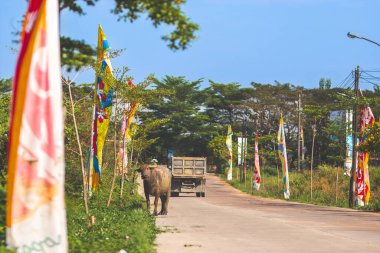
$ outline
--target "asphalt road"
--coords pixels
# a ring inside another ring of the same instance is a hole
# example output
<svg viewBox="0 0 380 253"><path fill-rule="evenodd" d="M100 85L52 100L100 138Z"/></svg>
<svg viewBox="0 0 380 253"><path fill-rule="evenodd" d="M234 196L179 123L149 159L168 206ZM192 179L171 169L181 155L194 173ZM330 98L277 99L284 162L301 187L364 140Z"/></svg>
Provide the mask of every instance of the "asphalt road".
<svg viewBox="0 0 380 253"><path fill-rule="evenodd" d="M214 253L263 252L267 253L330 252L334 253L363 252L380 252L380 214L361 212L348 209L301 204L280 200L273 200L249 196L236 190L213 175L207 175L207 190L205 198L197 198L194 194L171 198L169 205L169 212L167 216L158 216L157 225L162 231L158 236L156 241L158 253L174 253L201 252Z"/></svg>

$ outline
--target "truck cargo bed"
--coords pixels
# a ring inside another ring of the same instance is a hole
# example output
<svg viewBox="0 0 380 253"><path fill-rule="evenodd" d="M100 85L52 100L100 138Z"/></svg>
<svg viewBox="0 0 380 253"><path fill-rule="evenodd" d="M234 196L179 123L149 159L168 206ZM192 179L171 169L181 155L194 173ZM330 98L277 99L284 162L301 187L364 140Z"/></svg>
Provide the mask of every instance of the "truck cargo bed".
<svg viewBox="0 0 380 253"><path fill-rule="evenodd" d="M172 177L172 195L177 197L179 193L196 193L196 197L205 196L205 185L206 181L205 177L207 165L207 159L204 157L172 157L171 163Z"/></svg>

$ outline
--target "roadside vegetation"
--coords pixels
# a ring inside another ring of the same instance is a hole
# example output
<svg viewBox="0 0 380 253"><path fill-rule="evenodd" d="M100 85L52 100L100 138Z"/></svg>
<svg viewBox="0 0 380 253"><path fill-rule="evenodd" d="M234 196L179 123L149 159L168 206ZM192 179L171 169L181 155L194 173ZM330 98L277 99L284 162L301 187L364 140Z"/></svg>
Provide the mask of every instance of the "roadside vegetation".
<svg viewBox="0 0 380 253"><path fill-rule="evenodd" d="M118 252L123 249L127 252L137 252L146 253L155 252L154 241L157 233L154 216L146 210L145 201L138 193L137 177L136 168L144 161L139 157L146 147L146 143L153 143L146 140L144 133L158 124L162 121L153 121L140 127L133 125L132 139L128 144L125 151L128 156L128 172L123 179L120 168L116 167L115 158L118 150L120 138L121 120L124 114L124 104L139 101L143 107L145 100L155 95L158 99L162 96L155 91L144 91L145 87L151 83L149 78L134 88L126 84L130 81L125 69L117 73L117 78L113 80L114 90L119 96L114 105L116 114L111 118L103 152L102 178L99 190L90 194L88 201L89 214L85 213L82 178L79 152L72 114L67 111L65 128L66 180L65 188L66 192L67 217L69 252ZM92 89L84 84L72 86L75 114L77 120L79 137L83 152L83 157L87 158L88 154L91 133L92 109ZM63 84L64 94L64 103L67 108L71 108L68 83L66 79ZM111 198L110 191L113 180L115 180Z"/></svg>
<svg viewBox="0 0 380 253"><path fill-rule="evenodd" d="M148 253L155 252L154 246L154 242L156 235L155 218L145 209L145 202L142 197L137 194L137 189L131 184L125 184L122 198L120 195L120 182L117 183L113 193L114 198L109 207L106 206L109 195L109 190L111 179L111 173L106 174L103 179L101 189L89 199L89 217L93 216L94 224L91 224L91 219L85 214L81 192L72 192L66 194L68 236L69 244L69 252L97 253L106 252L118 252L122 249L128 252Z"/></svg>
<svg viewBox="0 0 380 253"><path fill-rule="evenodd" d="M311 187L311 170L299 171L289 171L290 191L290 196L289 201L314 204L318 205L343 207L348 208L350 203L348 201L350 177L343 175L343 169L340 167L335 167L326 165L322 165L313 170L312 190ZM252 186L253 171L251 169L247 170L246 182L241 182L239 178L234 177L233 180L227 182L234 187L244 192L257 196L278 199L284 199L281 166L279 169L279 178L275 167L261 167L261 183L259 191L255 190ZM358 208L363 210L380 211L380 167L370 167L369 170L371 186L371 198L368 206ZM224 173L219 175L226 180ZM234 171L234 176L237 174Z"/></svg>

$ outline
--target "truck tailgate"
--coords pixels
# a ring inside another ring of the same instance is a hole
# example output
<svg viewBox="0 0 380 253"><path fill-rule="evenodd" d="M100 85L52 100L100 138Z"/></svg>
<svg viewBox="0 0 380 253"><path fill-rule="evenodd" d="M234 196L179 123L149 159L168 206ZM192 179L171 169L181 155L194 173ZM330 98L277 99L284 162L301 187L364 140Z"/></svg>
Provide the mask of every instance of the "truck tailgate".
<svg viewBox="0 0 380 253"><path fill-rule="evenodd" d="M198 157L173 157L172 166L172 173L173 177L204 177L206 172L206 158Z"/></svg>

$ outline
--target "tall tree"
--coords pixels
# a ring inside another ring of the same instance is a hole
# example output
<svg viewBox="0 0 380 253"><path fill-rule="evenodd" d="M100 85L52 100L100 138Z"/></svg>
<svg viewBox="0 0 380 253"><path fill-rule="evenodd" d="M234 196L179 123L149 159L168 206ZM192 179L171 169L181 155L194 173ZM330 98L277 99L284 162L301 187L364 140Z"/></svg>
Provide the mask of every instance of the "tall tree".
<svg viewBox="0 0 380 253"><path fill-rule="evenodd" d="M221 83L217 83L210 80L210 87L205 89L205 92L207 96L205 100L205 104L207 107L206 113L210 119L210 123L229 124L234 125L236 121L236 116L238 115L244 100L249 98L248 89L241 89L239 84L235 83L231 83L225 84Z"/></svg>
<svg viewBox="0 0 380 253"><path fill-rule="evenodd" d="M162 36L162 39L168 43L168 47L173 50L185 50L196 38L195 32L199 30L199 26L188 18L180 8L185 4L186 0L164 0L114 0L114 8L110 11L120 20L128 22L133 22L145 14L155 27L165 24L175 28L168 34ZM70 70L73 68L78 69L84 65L91 63L91 57L96 54L96 50L87 44L82 40L73 39L69 37L61 37L62 64ZM98 0L60 0L60 11L66 10L71 11L80 15L86 15L85 8L96 6Z"/></svg>
<svg viewBox="0 0 380 253"><path fill-rule="evenodd" d="M155 156L163 161L165 156L166 149L170 148L174 148L175 155L204 156L206 151L208 141L210 140L211 136L207 130L206 121L207 117L201 113L202 107L203 94L200 92L199 87L201 80L189 81L182 77L167 76L161 80L154 80L157 90L168 90L172 92L159 101L154 101L147 106L146 110L141 113L142 122L152 119L167 119L167 122L157 129L151 131L149 137L153 139L159 137L157 145L148 150L150 154Z"/></svg>
<svg viewBox="0 0 380 253"><path fill-rule="evenodd" d="M324 88L325 90L325 79L323 78L321 78L319 82L319 89L323 90Z"/></svg>
<svg viewBox="0 0 380 253"><path fill-rule="evenodd" d="M12 80L10 79L4 79L0 78L0 155L3 159L0 160L0 176L7 168L7 161L6 156L7 158L8 138L9 115L10 110L11 98L10 90L11 91Z"/></svg>
<svg viewBox="0 0 380 253"><path fill-rule="evenodd" d="M331 79L326 79L325 88L327 89L331 89Z"/></svg>

